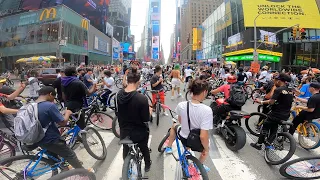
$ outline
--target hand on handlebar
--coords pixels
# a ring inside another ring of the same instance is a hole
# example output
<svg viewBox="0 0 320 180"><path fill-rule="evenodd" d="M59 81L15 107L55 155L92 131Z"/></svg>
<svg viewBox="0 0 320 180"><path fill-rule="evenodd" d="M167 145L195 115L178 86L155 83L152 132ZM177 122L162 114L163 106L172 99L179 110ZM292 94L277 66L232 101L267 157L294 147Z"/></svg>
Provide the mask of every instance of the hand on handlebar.
<svg viewBox="0 0 320 180"><path fill-rule="evenodd" d="M254 101L254 103L259 103L260 105L261 101L260 100L256 98Z"/></svg>

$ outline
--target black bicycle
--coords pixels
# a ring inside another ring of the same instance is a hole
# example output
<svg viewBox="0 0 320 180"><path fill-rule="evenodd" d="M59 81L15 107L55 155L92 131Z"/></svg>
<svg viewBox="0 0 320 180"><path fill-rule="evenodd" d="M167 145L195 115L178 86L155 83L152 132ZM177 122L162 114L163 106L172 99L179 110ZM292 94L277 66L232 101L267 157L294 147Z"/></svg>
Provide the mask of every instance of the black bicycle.
<svg viewBox="0 0 320 180"><path fill-rule="evenodd" d="M127 137L119 142L119 144L130 146L129 147L129 152L124 161L124 163L122 169L122 180L126 180L137 179L141 180L142 179L148 179L147 177L143 177L141 165L142 165L143 155L139 148L137 143L135 143L128 137ZM151 149L149 149L149 150L151 154Z"/></svg>
<svg viewBox="0 0 320 180"><path fill-rule="evenodd" d="M320 156L315 156L313 157L309 157L299 158L288 162L284 164L280 167L279 171L281 175L287 178L294 179L319 179L320 177Z"/></svg>
<svg viewBox="0 0 320 180"><path fill-rule="evenodd" d="M156 101L154 105L155 112L156 114L156 123L158 127L159 123L159 122L161 110L162 109L161 106L160 94L159 93L163 91L161 90L152 90L149 92L157 94L156 95Z"/></svg>

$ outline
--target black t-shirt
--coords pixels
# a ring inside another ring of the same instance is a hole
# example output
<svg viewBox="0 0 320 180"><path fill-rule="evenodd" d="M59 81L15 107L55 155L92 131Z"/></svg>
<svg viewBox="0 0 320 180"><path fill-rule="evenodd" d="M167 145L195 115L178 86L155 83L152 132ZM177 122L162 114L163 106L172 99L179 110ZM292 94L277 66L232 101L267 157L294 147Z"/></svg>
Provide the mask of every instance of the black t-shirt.
<svg viewBox="0 0 320 180"><path fill-rule="evenodd" d="M271 113L269 114L271 118L272 118L275 120L287 120L290 116L291 108L293 100L293 94L292 89L291 89L286 86L280 86L282 87L277 87L274 91L273 95L271 99L273 99L276 101L275 104L271 106Z"/></svg>
<svg viewBox="0 0 320 180"><path fill-rule="evenodd" d="M66 97L66 107L71 110L74 110L82 108L82 107L88 91L88 89L84 83L79 80L75 80L66 86L62 86L62 93L63 91Z"/></svg>
<svg viewBox="0 0 320 180"><path fill-rule="evenodd" d="M156 75L153 75L150 81L152 90L162 90L163 88L162 83L159 83L157 86L153 87L152 84L154 84L159 81L160 77Z"/></svg>
<svg viewBox="0 0 320 180"><path fill-rule="evenodd" d="M320 93L319 93L312 95L309 99L307 103L307 107L310 108L315 108L313 112L310 113L310 114L313 119L318 118L320 117Z"/></svg>
<svg viewBox="0 0 320 180"><path fill-rule="evenodd" d="M248 78L247 77L245 73L238 73L237 78L238 83L239 81L242 82L246 79L244 78Z"/></svg>

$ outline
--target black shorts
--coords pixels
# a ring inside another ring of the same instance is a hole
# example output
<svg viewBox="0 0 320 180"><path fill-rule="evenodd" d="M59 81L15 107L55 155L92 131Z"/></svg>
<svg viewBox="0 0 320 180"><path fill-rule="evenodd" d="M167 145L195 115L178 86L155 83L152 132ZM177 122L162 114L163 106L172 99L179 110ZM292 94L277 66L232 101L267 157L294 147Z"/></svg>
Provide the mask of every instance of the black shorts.
<svg viewBox="0 0 320 180"><path fill-rule="evenodd" d="M186 83L190 81L189 80L193 77L191 76L187 76L189 77L186 77L185 81Z"/></svg>
<svg viewBox="0 0 320 180"><path fill-rule="evenodd" d="M177 135L178 138L184 146L187 146L187 139L186 139L180 135L181 127L181 125L176 125L175 127L175 131Z"/></svg>

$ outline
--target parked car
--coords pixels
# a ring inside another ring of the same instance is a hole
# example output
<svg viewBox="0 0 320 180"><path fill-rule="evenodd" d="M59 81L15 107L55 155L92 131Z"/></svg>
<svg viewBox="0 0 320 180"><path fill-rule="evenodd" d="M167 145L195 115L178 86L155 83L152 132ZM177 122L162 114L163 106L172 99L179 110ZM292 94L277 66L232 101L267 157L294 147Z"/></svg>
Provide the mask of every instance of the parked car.
<svg viewBox="0 0 320 180"><path fill-rule="evenodd" d="M60 68L37 68L32 70L36 70L38 73L38 74L37 78L42 82L45 86L52 85L54 81L57 77L58 73L60 72ZM28 77L30 77L30 70L28 73Z"/></svg>

